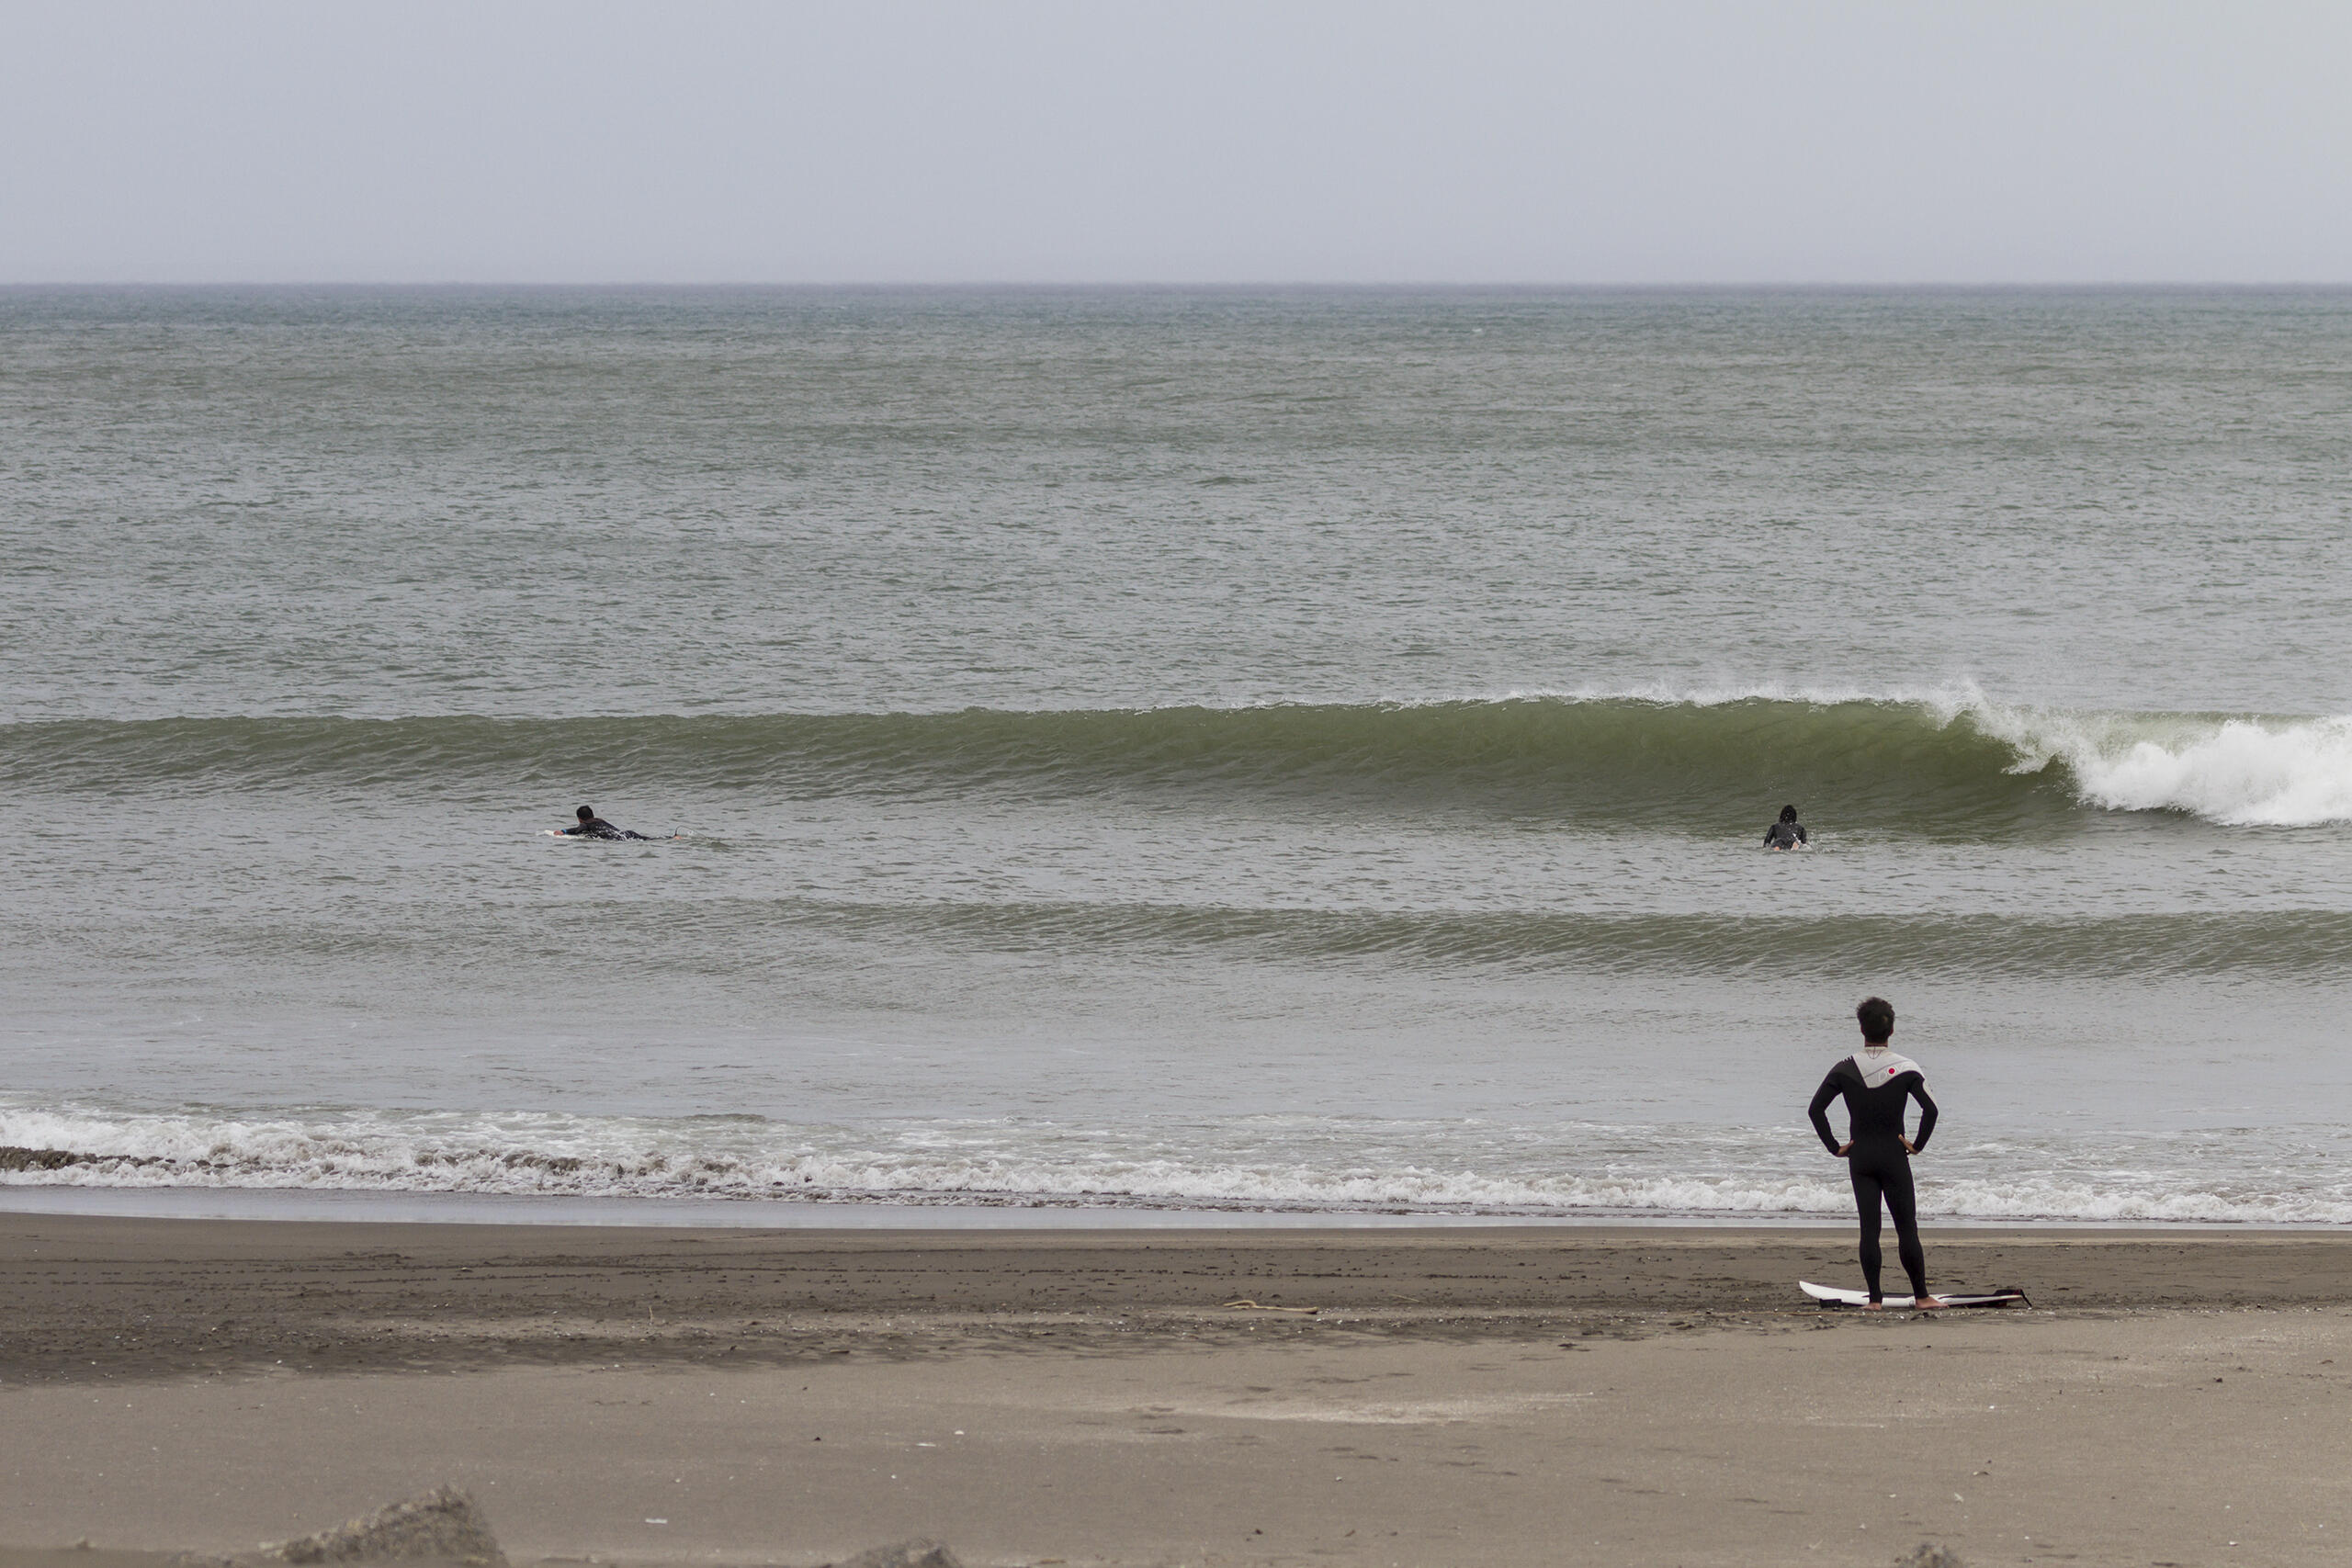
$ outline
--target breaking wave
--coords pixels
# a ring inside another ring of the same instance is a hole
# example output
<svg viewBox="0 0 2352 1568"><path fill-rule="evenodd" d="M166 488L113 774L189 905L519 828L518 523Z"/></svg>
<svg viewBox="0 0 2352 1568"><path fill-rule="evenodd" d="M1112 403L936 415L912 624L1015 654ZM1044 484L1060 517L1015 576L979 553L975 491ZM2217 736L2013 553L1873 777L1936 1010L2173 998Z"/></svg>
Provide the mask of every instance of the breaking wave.
<svg viewBox="0 0 2352 1568"><path fill-rule="evenodd" d="M1784 1129L1542 1128L1351 1122L1334 1118L1302 1141L1296 1118L1247 1119L1219 1132L1188 1126L1182 1154L1145 1125L1118 1131L987 1122L905 1122L860 1129L783 1125L754 1117L649 1119L358 1111L292 1117L25 1108L0 1111L0 1186L349 1190L912 1204L1499 1215L1849 1216L1850 1193L1815 1170L1802 1134ZM1938 1179L1923 1196L1923 1213L1973 1220L2352 1224L2352 1193L2340 1132L2301 1134L2304 1182L2279 1184L2280 1129L2267 1130L2268 1162L2238 1169L2239 1132L2069 1137L2043 1147L2014 1141L1939 1148ZM1295 1157L1310 1143L1322 1158Z"/></svg>
<svg viewBox="0 0 2352 1568"><path fill-rule="evenodd" d="M209 718L0 725L0 780L14 787L148 794L266 789L351 795L383 791L502 797L603 776L679 792L773 791L802 797L860 794L913 797L992 792L1035 797L1115 795L1286 800L1715 828L1754 815L1759 798L1836 802L1840 823L1857 829L1986 834L2078 820L2085 812L2177 812L2230 827L2305 827L2352 820L2352 717L2086 711L2007 705L1965 690L1914 695L1699 694L1665 696L1521 696L1432 703L1086 710L525 719L455 716L399 719Z"/></svg>

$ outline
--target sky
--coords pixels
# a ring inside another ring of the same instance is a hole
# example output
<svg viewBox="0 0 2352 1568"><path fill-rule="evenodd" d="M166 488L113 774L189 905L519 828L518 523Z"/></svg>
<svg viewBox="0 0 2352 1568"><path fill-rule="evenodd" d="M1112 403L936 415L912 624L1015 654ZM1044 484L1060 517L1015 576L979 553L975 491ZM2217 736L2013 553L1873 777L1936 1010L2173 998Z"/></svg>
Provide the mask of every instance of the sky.
<svg viewBox="0 0 2352 1568"><path fill-rule="evenodd" d="M2324 3L1218 3L873 0L827 5L356 0L327 4L0 0L0 282L1204 282L1651 283L2352 282L2352 4Z"/></svg>

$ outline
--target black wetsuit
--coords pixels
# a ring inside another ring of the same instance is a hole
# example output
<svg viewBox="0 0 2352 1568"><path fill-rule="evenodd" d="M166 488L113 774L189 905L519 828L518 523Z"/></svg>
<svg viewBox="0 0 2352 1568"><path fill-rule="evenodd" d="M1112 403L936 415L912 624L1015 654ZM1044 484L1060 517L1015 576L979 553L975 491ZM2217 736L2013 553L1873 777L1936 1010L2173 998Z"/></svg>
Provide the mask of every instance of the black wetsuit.
<svg viewBox="0 0 2352 1568"><path fill-rule="evenodd" d="M608 840L648 840L648 836L630 831L619 829L601 818L594 818L560 831L566 836L582 836Z"/></svg>
<svg viewBox="0 0 2352 1568"><path fill-rule="evenodd" d="M1867 1087L1861 1070L1850 1056L1840 1060L1826 1077L1808 1108L1812 1122L1829 1152L1838 1153L1841 1143L1832 1133L1826 1109L1842 1095L1849 1114L1850 1136L1849 1174L1859 1213L1860 1258L1871 1303L1882 1301L1881 1202L1894 1220L1898 1239L1898 1257L1912 1283L1915 1297L1928 1294L1923 1253L1917 1226L1915 1189L1903 1137L1906 1100L1916 1097L1922 1110L1913 1150L1924 1149L1937 1120L1938 1111L1917 1067L1902 1071L1876 1088Z"/></svg>
<svg viewBox="0 0 2352 1568"><path fill-rule="evenodd" d="M1777 822L1768 829L1763 840L1767 848L1787 850L1810 842L1805 829L1801 824L1791 821Z"/></svg>

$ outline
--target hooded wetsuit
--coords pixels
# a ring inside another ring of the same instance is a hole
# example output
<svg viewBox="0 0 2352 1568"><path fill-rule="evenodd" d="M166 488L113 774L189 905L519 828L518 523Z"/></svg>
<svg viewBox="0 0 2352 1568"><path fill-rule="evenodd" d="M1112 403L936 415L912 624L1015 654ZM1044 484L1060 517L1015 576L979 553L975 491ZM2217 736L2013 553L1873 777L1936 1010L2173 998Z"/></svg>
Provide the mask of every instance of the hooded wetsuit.
<svg viewBox="0 0 2352 1568"><path fill-rule="evenodd" d="M632 831L619 829L601 818L593 818L572 827L559 830L565 836L582 836L599 840L643 840L648 837Z"/></svg>
<svg viewBox="0 0 2352 1568"><path fill-rule="evenodd" d="M1915 1190L1907 1154L1902 1142L1907 1099L1917 1098L1922 1111L1912 1148L1924 1150L1939 1115L1917 1065L1886 1048L1864 1049L1838 1063L1825 1077L1809 1108L1810 1120L1826 1145L1835 1155L1840 1148L1826 1112L1830 1103L1842 1095L1849 1114L1850 1136L1849 1174L1859 1213L1860 1258L1871 1303L1882 1302L1881 1202L1895 1221L1900 1261L1910 1279L1915 1297L1927 1295L1923 1251L1917 1228Z"/></svg>

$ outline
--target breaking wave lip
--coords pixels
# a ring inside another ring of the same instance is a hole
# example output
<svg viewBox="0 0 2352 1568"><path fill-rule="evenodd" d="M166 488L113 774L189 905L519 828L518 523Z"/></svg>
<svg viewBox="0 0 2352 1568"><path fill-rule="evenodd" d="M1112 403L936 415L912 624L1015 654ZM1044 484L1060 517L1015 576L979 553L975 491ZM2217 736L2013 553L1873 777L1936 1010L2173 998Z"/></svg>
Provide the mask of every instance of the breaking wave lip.
<svg viewBox="0 0 2352 1568"><path fill-rule="evenodd" d="M518 1118L546 1136L526 1144L485 1135L481 1118L353 1118L334 1122L0 1110L0 1186L377 1191L530 1196L793 1201L811 1202L1222 1212L1417 1213L1573 1220L1580 1215L1849 1218L1846 1185L1781 1169L1761 1156L1747 1173L1669 1174L1626 1169L1623 1153L1565 1161L1591 1168L1562 1174L1479 1170L1444 1164L1310 1164L1279 1156L1195 1159L1159 1153L1069 1155L956 1149L954 1138L915 1139L930 1147L820 1146L804 1135L763 1123L701 1139L618 1124L616 1119ZM1922 1213L1973 1221L2352 1224L2352 1180L2304 1191L2218 1179L2211 1169L2098 1171L2069 1159L2061 1169L2018 1174L2018 1150L2003 1147L1973 1161L1965 1149L1923 1197ZM1700 1164L1739 1163L1715 1145Z"/></svg>
<svg viewBox="0 0 2352 1568"><path fill-rule="evenodd" d="M2309 827L2352 821L2352 716L2103 711L2000 703L1971 685L1889 692L1764 685L1550 692L1430 701L1093 709L648 716L548 720L480 717L78 720L0 725L0 780L24 787L160 792L263 788L358 794L413 785L504 798L583 776L623 776L673 790L771 790L809 799L853 795L949 798L991 791L1038 798L1132 794L1281 798L1708 827L1753 816L1759 799L1837 800L1841 820L1863 827L1984 832L2077 819L2082 810L2185 813L2224 827Z"/></svg>

